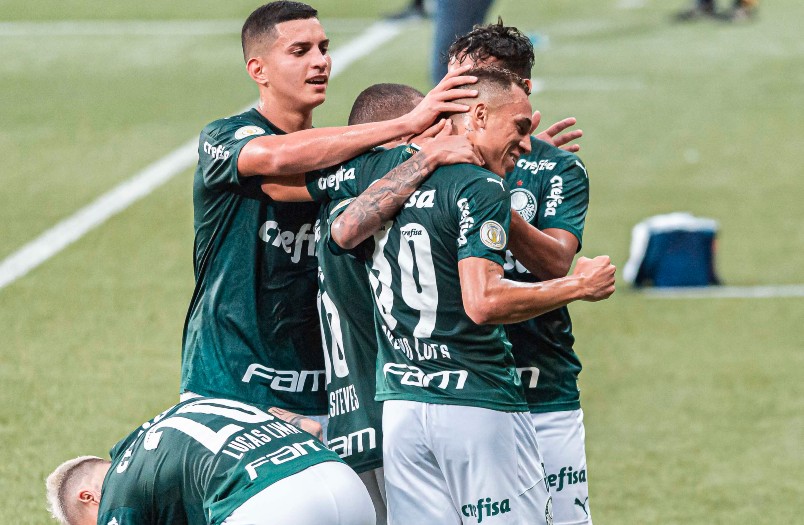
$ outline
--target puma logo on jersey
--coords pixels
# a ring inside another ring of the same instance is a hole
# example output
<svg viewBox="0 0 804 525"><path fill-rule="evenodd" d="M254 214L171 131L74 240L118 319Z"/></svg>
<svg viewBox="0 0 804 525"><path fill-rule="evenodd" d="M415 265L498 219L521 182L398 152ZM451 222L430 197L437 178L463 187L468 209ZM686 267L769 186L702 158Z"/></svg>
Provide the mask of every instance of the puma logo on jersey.
<svg viewBox="0 0 804 525"><path fill-rule="evenodd" d="M414 192L404 206L406 208L414 207L419 208L432 208L434 204L435 190L434 188L433 190L419 191Z"/></svg>
<svg viewBox="0 0 804 525"><path fill-rule="evenodd" d="M587 504L589 497L588 499L588 495L582 503L578 498L575 498L574 504L580 506L588 518L589 515L588 512L586 508L586 502Z"/></svg>
<svg viewBox="0 0 804 525"><path fill-rule="evenodd" d="M505 187L501 178L497 177L487 177L487 181L498 184L500 185L501 189L505 190Z"/></svg>
<svg viewBox="0 0 804 525"><path fill-rule="evenodd" d="M119 525L119 523L117 519L116 518L112 518L107 524L108 525Z"/></svg>

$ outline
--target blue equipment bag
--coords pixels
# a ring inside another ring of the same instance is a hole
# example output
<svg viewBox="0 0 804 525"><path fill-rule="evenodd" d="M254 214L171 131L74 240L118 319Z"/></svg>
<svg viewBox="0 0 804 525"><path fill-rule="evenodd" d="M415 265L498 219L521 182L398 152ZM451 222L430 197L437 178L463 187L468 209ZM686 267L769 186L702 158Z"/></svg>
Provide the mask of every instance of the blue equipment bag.
<svg viewBox="0 0 804 525"><path fill-rule="evenodd" d="M721 284L715 272L714 254L718 223L712 219L695 217L688 213L677 212L669 214L653 216L639 223L633 228L630 255L623 272L624 279L636 287L648 286L663 287L688 287Z"/></svg>

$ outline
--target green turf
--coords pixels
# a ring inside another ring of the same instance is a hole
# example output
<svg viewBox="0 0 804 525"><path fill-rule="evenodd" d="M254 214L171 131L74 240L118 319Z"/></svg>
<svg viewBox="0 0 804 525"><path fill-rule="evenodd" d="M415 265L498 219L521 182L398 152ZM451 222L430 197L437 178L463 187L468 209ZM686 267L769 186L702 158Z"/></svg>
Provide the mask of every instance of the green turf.
<svg viewBox="0 0 804 525"><path fill-rule="evenodd" d="M719 261L722 278L729 284L804 283L804 187L801 183L804 49L799 28L804 8L793 0L763 3L758 20L752 24L670 23L670 15L684 3L648 2L644 9L618 10L618 0L595 2L499 0L494 13L550 42L537 50L536 76L546 88L532 97L547 123L574 114L586 133L582 153L592 180L592 200L583 254L610 253L620 267L626 260L631 226L648 215L683 209L721 221ZM794 523L802 513L800 472L804 466L804 388L801 380L803 299L721 300L659 300L632 293L623 285L610 302L573 306L578 350L585 364L581 382L586 415L592 510L597 524ZM190 172L184 173L0 293L0 481L0 523L46 523L42 479L63 458L88 453L103 455L120 436L176 399L182 322L192 288ZM220 20L234 31L208 36L0 36L0 149L3 153L0 259L91 200L197 134L204 123L242 108L255 96L239 57L237 23L256 3L199 1L112 3L100 10L86 2L45 1L32 5L16 0L4 3L4 20ZM427 90L429 24L414 26L333 81L326 105L316 111L316 126L343 123L355 94L374 81L406 82ZM396 10L406 2L332 2L318 4L337 48L367 25L353 21Z"/></svg>

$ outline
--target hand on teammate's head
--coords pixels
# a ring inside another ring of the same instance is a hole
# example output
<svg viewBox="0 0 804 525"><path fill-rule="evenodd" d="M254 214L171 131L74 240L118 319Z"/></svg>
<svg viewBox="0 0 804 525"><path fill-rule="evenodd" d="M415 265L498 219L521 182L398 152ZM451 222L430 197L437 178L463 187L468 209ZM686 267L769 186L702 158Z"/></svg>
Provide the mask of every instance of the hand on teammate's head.
<svg viewBox="0 0 804 525"><path fill-rule="evenodd" d="M467 65L448 73L437 86L430 91L414 110L407 114L414 134L422 133L444 114L468 112L470 105L456 101L477 97L478 91L474 89L469 89L464 86L477 82L477 77L463 75L472 68Z"/></svg>

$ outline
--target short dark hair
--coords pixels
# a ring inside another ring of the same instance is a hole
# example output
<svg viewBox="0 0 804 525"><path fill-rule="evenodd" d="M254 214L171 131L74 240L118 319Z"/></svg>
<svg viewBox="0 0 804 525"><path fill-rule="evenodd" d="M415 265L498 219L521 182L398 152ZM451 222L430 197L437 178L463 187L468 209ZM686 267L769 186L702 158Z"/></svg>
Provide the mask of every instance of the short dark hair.
<svg viewBox="0 0 804 525"><path fill-rule="evenodd" d="M529 96L530 92L528 83L521 77L509 69L503 68L493 65L487 66L479 66L467 71L464 75L477 77L477 82L474 84L467 84L458 88L463 89L477 89L481 98L485 90L494 90L495 88L507 91L514 85L517 86Z"/></svg>
<svg viewBox="0 0 804 525"><path fill-rule="evenodd" d="M348 121L349 125L384 121L399 117L411 111L425 95L409 85L389 83L379 83L371 86L362 91L354 101Z"/></svg>
<svg viewBox="0 0 804 525"><path fill-rule="evenodd" d="M482 61L490 57L497 59L500 66L513 72L523 78L530 78L535 58L532 44L529 38L516 28L511 26L504 26L502 19L498 18L497 24L477 25L468 33L457 38L449 48L447 58L454 57L461 61L467 56L476 61Z"/></svg>
<svg viewBox="0 0 804 525"><path fill-rule="evenodd" d="M318 13L316 9L304 3L283 0L271 2L260 7L253 11L246 20L241 31L241 43L245 60L249 60L251 51L255 43L267 36L272 36L275 32L275 27L280 23L295 20L303 20L317 17Z"/></svg>

